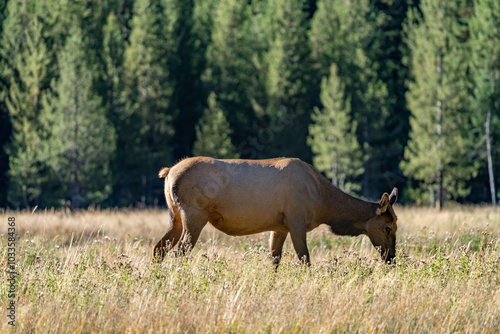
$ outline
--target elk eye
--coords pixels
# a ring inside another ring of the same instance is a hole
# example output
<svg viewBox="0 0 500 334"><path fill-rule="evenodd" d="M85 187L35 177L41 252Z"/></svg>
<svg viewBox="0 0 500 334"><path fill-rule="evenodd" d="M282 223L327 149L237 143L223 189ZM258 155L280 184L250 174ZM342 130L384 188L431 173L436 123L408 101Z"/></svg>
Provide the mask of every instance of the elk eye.
<svg viewBox="0 0 500 334"><path fill-rule="evenodd" d="M385 230L387 233L388 234L390 234L391 230L391 228L390 227L386 227Z"/></svg>

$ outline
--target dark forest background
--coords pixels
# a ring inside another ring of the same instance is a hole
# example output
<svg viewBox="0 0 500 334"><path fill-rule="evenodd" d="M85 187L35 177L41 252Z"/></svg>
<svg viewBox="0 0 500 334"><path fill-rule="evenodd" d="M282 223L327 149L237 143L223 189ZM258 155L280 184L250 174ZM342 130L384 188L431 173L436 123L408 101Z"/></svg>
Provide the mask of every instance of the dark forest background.
<svg viewBox="0 0 500 334"><path fill-rule="evenodd" d="M499 0L440 1L380 0L253 0L73 0L0 0L0 207L86 207L90 205L140 207L163 204L162 181L157 176L158 170L188 156L205 155L221 158L265 158L281 156L298 157L311 163L336 185L349 193L373 200L396 185L400 190L402 202L441 207L448 201L496 204L500 158L500 6Z"/></svg>

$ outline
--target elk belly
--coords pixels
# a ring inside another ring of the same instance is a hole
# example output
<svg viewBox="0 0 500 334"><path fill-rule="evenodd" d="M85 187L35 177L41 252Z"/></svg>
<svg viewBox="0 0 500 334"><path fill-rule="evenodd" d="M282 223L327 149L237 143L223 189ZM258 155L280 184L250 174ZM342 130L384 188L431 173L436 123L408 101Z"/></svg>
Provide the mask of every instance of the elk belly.
<svg viewBox="0 0 500 334"><path fill-rule="evenodd" d="M278 213L270 214L271 213L262 214L262 212L237 212L234 210L222 210L222 213L218 211L212 212L210 215L209 222L217 229L229 235L236 236L240 236L268 231L287 231L283 224L282 215Z"/></svg>

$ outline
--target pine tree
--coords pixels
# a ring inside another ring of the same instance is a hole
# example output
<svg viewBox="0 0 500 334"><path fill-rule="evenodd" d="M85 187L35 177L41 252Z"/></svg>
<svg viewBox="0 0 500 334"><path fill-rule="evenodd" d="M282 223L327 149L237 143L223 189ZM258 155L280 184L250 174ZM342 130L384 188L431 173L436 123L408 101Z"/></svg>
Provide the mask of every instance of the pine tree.
<svg viewBox="0 0 500 334"><path fill-rule="evenodd" d="M407 27L408 43L411 52L410 67L413 79L408 85L407 101L412 115L410 121L411 129L409 142L405 152L405 161L400 165L406 174L415 179L424 182L424 187L431 190L431 198L436 196L436 206L441 209L445 198L463 196L469 193L465 183L475 171L473 164L466 158L471 149L468 145L468 126L470 119L467 100L467 65L464 41L465 28L459 22L463 2L439 2L427 0L420 3L421 16L416 10L409 11Z"/></svg>
<svg viewBox="0 0 500 334"><path fill-rule="evenodd" d="M494 156L498 159L500 151L493 149L499 145L495 145L493 133L500 131L500 91L500 2L491 0L476 0L474 3L474 9L473 14L469 22L470 28L472 55L471 59L475 86L472 102L474 110L474 123L479 130L481 142L485 141L482 150L485 154L488 173L491 202L495 208L497 203L494 167Z"/></svg>
<svg viewBox="0 0 500 334"><path fill-rule="evenodd" d="M312 105L310 86L311 80L311 67L310 50L308 40L308 33L309 23L307 19L307 13L303 11L303 5L297 1L278 0L269 2L267 10L267 23L269 23L268 43L270 47L265 56L267 71L267 82L266 86L268 101L266 112L270 119L269 129L273 136L263 153L269 156L277 156L282 155L299 157L306 160L310 160L310 152L306 145L307 127L310 122L309 111Z"/></svg>
<svg viewBox="0 0 500 334"><path fill-rule="evenodd" d="M124 174L130 171L124 171L122 167L127 159L128 152L126 150L126 134L122 131L123 119L123 104L121 99L124 83L124 64L125 44L118 19L112 12L108 17L106 25L103 28L103 55L104 67L103 78L106 85L106 92L104 100L104 105L106 106L108 118L112 123L117 135L117 139L115 156L111 163L111 167L113 172L113 189L112 204L120 203L121 188L121 182L127 176Z"/></svg>
<svg viewBox="0 0 500 334"><path fill-rule="evenodd" d="M7 207L7 200L8 178L7 173L9 169L9 157L5 149L9 142L11 135L11 124L9 119L8 110L4 102L0 99L0 207ZM4 89L3 88L4 84L0 82L0 90Z"/></svg>
<svg viewBox="0 0 500 334"><path fill-rule="evenodd" d="M44 0L43 7L42 5L44 22L47 27L47 31L45 35L47 45L54 53L54 71L57 71L57 55L55 55L56 51L61 51L64 47L67 39L71 30L75 26L84 26L83 21L90 16L90 12L88 7L92 4L86 0ZM89 56L91 52L94 59L94 50L88 50ZM81 33L85 36L85 30ZM95 59L90 60L94 61Z"/></svg>
<svg viewBox="0 0 500 334"><path fill-rule="evenodd" d="M81 3L77 0L73 5L83 9L78 18L81 22L82 34L85 38L88 49L88 63L92 65L92 70L95 74L94 79L94 84L95 88L103 99L103 103L110 112L110 117L114 123L118 107L117 108L119 92L122 90L122 80L121 76L124 57L125 43L129 36L130 30L128 21L134 2L129 0L101 0L85 1Z"/></svg>
<svg viewBox="0 0 500 334"><path fill-rule="evenodd" d="M332 63L336 64L338 69L338 75L345 85L347 94L350 98L352 118L358 121L357 136L360 143L363 156L368 158L365 162L364 166L362 194L366 197L374 197L387 187L385 179L379 168L379 160L383 160L394 134L385 127L390 116L387 107L388 92L386 86L379 78L377 72L377 64L370 57L373 52L371 41L376 37L374 33L376 26L377 16L368 0L344 1L325 0L318 3L318 8L313 18L310 36L313 57L315 61L314 68L317 69L316 78L321 78L328 75L328 69Z"/></svg>
<svg viewBox="0 0 500 334"><path fill-rule="evenodd" d="M6 0L1 0L0 3L0 34L2 33L3 29L2 30L3 23L5 19L7 16L7 5L8 1Z"/></svg>
<svg viewBox="0 0 500 334"><path fill-rule="evenodd" d="M174 124L177 133L175 142L174 155L179 156L188 156L192 154L191 149L195 139L195 126L203 111L203 107L206 102L206 94L201 77L205 69L205 57L212 27L210 21L214 11L215 1L177 0L179 11L174 30L174 34L178 40L176 56L169 69L175 83L172 99L172 104L176 110Z"/></svg>
<svg viewBox="0 0 500 334"><path fill-rule="evenodd" d="M5 147L9 141L11 134L11 126L8 113L8 110L1 92L7 91L8 87L7 83L0 70L0 207L6 207L7 201L7 197L8 179L7 175L9 159L7 152L5 151ZM0 40L2 39L3 31L3 25L4 21L7 16L7 0L0 0ZM4 63L3 56L0 51L0 66Z"/></svg>
<svg viewBox="0 0 500 334"><path fill-rule="evenodd" d="M378 168L378 175L383 175L387 180L382 181L381 185L387 187L388 184L390 189L396 184L401 189L403 178L399 165L404 155L404 149L408 140L410 111L407 106L406 96L407 88L405 83L409 78L409 71L403 60L408 53L407 46L404 40L404 33L402 28L409 7L416 6L417 0L400 0L396 1L376 0L372 1L373 11L376 15L375 27L372 32L373 37L368 40L370 52L369 57L371 61L378 64L375 68L379 78L386 84L388 95L386 101L389 117L385 120L382 132L386 134L380 144L383 149L379 151Z"/></svg>
<svg viewBox="0 0 500 334"><path fill-rule="evenodd" d="M220 0L213 16L213 27L211 35L211 42L207 49L207 66L203 78L206 87L215 92L222 109L230 111L227 116L229 122L234 130L234 139L238 146L242 145L254 131L252 121L258 116L263 116L266 104L265 85L265 73L263 55L266 48L265 41L265 36L261 30L256 17L261 14L258 2L252 3L236 0ZM257 14L253 15L254 8Z"/></svg>
<svg viewBox="0 0 500 334"><path fill-rule="evenodd" d="M194 46L199 52L193 55L194 59L194 63L204 69L206 61L207 49L211 42L212 31L214 30L214 17L220 0L194 0L194 6L192 12L192 35Z"/></svg>
<svg viewBox="0 0 500 334"><path fill-rule="evenodd" d="M86 47L79 28L73 27L58 60L60 78L52 84L54 94L44 99L43 122L50 131L50 136L45 140L47 160L61 184L64 198L71 197L72 206L76 208L92 203L98 203L106 199L111 191L111 178L109 164L115 149L115 131L107 119L105 110L102 106L101 99L92 88L93 76L86 61Z"/></svg>
<svg viewBox="0 0 500 334"><path fill-rule="evenodd" d="M121 33L121 28L115 15L112 12L108 17L107 22L103 29L103 54L105 71L104 72L104 78L106 83L107 91L106 93L109 106L109 117L114 120L118 117L117 112L118 114L119 95L123 87L123 67L125 48L125 42Z"/></svg>
<svg viewBox="0 0 500 334"><path fill-rule="evenodd" d="M311 24L310 40L312 47L313 56L315 60L319 79L329 75L330 64L333 63L337 64L339 75L346 77L346 87L347 90L355 79L348 76L355 73L355 65L354 60L356 55L364 46L364 41L369 38L373 27L368 23L367 18L370 13L369 0L356 0L348 3L344 1L324 0L318 3L318 7Z"/></svg>
<svg viewBox="0 0 500 334"><path fill-rule="evenodd" d="M140 0L135 2L130 39L125 52L125 68L124 87L122 98L124 105L122 113L123 121L118 134L119 138L123 138L123 148L127 155L124 165L125 170L131 171L127 176L127 180L123 185L123 196L127 202L140 202L149 205L153 204L154 198L161 196L162 191L160 183L156 182L157 178L156 171L159 167L173 162L170 143L173 133L172 123L175 109L171 104L171 100L174 84L169 68L172 60L177 51L177 39L173 32L178 13L175 0Z"/></svg>
<svg viewBox="0 0 500 334"><path fill-rule="evenodd" d="M223 112L217 104L217 96L213 92L209 95L208 102L208 108L205 110L196 127L196 140L193 149L193 154L197 156L207 156L224 159L229 159L238 158L239 156L235 147L231 142L231 134L232 132Z"/></svg>
<svg viewBox="0 0 500 334"><path fill-rule="evenodd" d="M4 61L2 68L2 74L9 86L3 97L8 109L13 130L12 142L6 147L9 155L9 181L8 199L10 203L16 207L39 203L42 187L45 177L43 172L45 159L40 152L40 140L44 130L39 123L39 119L41 108L41 97L48 84L47 73L50 61L49 53L45 44L43 35L45 27L40 18L41 10L41 4L33 1L27 1L22 3L10 2L9 7L9 16L5 23L2 38L2 57Z"/></svg>
<svg viewBox="0 0 500 334"><path fill-rule="evenodd" d="M312 116L313 122L310 126L308 142L314 154L313 161L315 167L320 171L324 172L334 185L349 193L359 191L361 187L357 179L359 175L363 173L363 166L364 160L356 135L357 122L351 119L349 98L345 99L345 86L338 76L336 65L331 64L329 77L323 78L321 86L321 97L322 109L316 107Z"/></svg>

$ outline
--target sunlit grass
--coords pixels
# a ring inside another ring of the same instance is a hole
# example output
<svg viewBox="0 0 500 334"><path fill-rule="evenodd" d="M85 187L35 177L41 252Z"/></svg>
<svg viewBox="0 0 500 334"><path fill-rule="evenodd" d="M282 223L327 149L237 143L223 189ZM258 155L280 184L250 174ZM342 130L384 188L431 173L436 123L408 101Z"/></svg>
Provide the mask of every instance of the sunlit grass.
<svg viewBox="0 0 500 334"><path fill-rule="evenodd" d="M287 240L282 264L275 274L268 256L268 233L238 238L226 236L208 226L191 254L179 258L170 253L160 265L151 263L152 246L165 232L166 211L162 210L136 211L84 211L70 214L62 211L10 212L0 214L1 222L6 222L8 216L15 216L19 235L17 258L19 272L16 327L13 331L7 324L7 317L1 317L0 331L27 332L57 332L234 333L296 333L367 332L448 333L452 332L495 333L500 332L500 213L487 207L459 207L438 213L432 209L396 208L399 219L397 264L392 266L384 265L366 237L338 237L321 228L309 233L308 241L313 264L310 268L298 265L291 243ZM2 310L8 302L6 273L3 269L0 280ZM6 267L6 235L0 242L2 268ZM2 233L6 234L6 223L2 223Z"/></svg>

